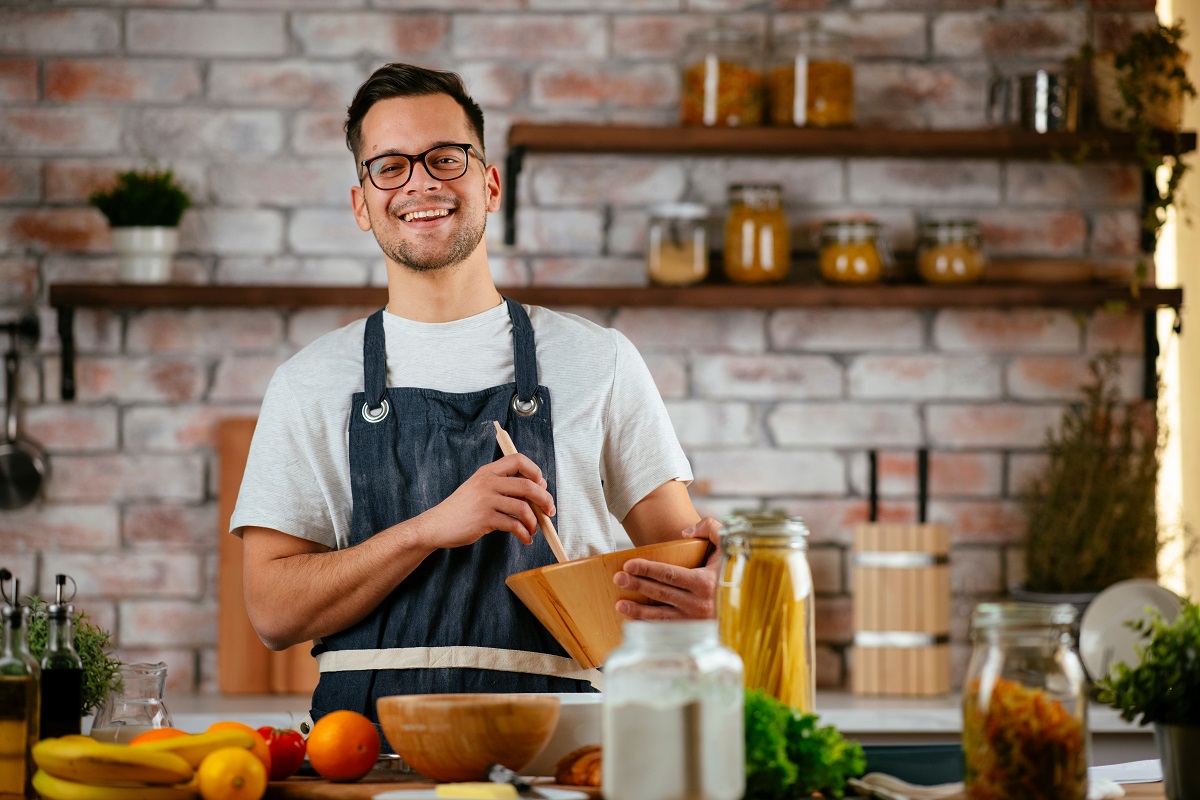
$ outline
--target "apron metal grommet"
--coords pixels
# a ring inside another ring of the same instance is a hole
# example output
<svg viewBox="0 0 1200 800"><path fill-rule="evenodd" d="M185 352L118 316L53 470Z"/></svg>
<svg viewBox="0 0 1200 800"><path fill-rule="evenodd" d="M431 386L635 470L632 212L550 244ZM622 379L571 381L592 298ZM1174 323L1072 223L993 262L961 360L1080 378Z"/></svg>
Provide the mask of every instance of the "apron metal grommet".
<svg viewBox="0 0 1200 800"><path fill-rule="evenodd" d="M534 415L538 409L538 403L536 395L532 396L529 401L520 401L518 394L514 393L511 404L514 411L521 416L528 417Z"/></svg>
<svg viewBox="0 0 1200 800"><path fill-rule="evenodd" d="M375 409L371 409L368 404L364 403L362 410L362 417L369 423L377 423L381 421L388 415L390 406L386 398L381 400L379 407Z"/></svg>

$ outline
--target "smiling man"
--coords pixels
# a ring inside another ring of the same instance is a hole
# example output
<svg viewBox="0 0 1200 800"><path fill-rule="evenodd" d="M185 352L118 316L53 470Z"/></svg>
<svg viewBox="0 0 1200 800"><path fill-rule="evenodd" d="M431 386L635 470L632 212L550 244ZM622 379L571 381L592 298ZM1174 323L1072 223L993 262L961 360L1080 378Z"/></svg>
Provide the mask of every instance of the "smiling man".
<svg viewBox="0 0 1200 800"><path fill-rule="evenodd" d="M278 368L264 398L231 528L244 539L245 606L261 639L274 650L312 639L322 677L313 698L312 718L346 707L376 719L375 699L390 694L458 692L591 692L599 675L576 665L503 583L508 575L555 561L537 526L533 505L554 519L569 557L582 557L617 548L622 528L636 545L693 535L716 540L716 521L700 520L685 489L692 473L644 362L625 336L572 315L518 304L501 296L491 278L484 233L488 214L500 209L500 175L484 158L484 116L455 74L392 63L377 70L360 88L348 110L346 133L361 181L349 191L359 228L374 235L387 264L388 306L315 341ZM619 611L635 619L712 617L717 554L706 567L689 571L634 559L615 580L650 597L654 604L619 603ZM495 441L494 419L508 431L519 453L502 457Z"/></svg>

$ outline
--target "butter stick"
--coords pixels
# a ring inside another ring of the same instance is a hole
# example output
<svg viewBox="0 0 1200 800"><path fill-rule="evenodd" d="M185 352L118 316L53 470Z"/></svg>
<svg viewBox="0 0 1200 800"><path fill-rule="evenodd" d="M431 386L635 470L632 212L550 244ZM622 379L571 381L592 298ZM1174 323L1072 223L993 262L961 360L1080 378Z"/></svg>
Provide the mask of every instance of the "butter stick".
<svg viewBox="0 0 1200 800"><path fill-rule="evenodd" d="M518 800L519 795L515 787L510 784L487 783L481 782L470 782L466 783L452 783L440 784L436 786L436 797L457 798L461 800L471 800L481 798L485 800Z"/></svg>

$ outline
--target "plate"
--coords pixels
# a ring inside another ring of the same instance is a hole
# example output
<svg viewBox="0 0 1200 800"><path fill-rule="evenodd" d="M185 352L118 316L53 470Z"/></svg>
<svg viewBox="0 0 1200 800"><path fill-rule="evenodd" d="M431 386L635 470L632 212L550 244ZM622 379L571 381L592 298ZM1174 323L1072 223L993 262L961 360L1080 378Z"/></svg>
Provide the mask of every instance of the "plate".
<svg viewBox="0 0 1200 800"><path fill-rule="evenodd" d="M1133 579L1116 583L1099 593L1084 612L1080 626L1079 648L1081 657L1090 676L1097 681L1108 674L1110 666L1121 661L1131 666L1136 665L1138 658L1135 646L1143 643L1142 637L1124 623L1148 617L1147 607L1156 609L1167 622L1173 621L1180 611L1182 603L1179 596L1149 579Z"/></svg>
<svg viewBox="0 0 1200 800"><path fill-rule="evenodd" d="M438 800L437 790L425 789L408 791L400 790L388 791L373 795L372 800ZM549 788L535 787L548 800L589 800L589 795L582 792ZM444 797L439 800L451 800Z"/></svg>

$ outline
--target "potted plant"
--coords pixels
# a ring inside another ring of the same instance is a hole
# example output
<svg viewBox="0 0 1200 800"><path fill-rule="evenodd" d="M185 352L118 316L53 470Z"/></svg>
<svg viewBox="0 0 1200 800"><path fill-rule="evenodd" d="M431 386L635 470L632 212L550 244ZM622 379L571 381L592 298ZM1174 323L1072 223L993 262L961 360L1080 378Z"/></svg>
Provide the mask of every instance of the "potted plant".
<svg viewBox="0 0 1200 800"><path fill-rule="evenodd" d="M1026 583L1013 592L1019 599L1074 603L1081 609L1094 594L1121 580L1157 576L1156 560L1160 542L1156 497L1159 462L1166 430L1160 423L1152 400L1123 400L1118 383L1119 363L1112 353L1098 356L1089 362L1090 379L1082 388L1082 402L1066 408L1058 427L1047 432L1045 469L1031 481L1024 494Z"/></svg>
<svg viewBox="0 0 1200 800"><path fill-rule="evenodd" d="M118 273L121 280L128 282L165 282L169 276L171 259L177 247L179 221L191 202L190 195L176 179L171 170L148 169L143 171L133 170L118 173L114 186L96 191L90 197L88 202L104 214L113 230L113 242L119 258Z"/></svg>
<svg viewBox="0 0 1200 800"><path fill-rule="evenodd" d="M1175 620L1169 623L1155 610L1148 618L1128 623L1148 641L1137 648L1139 660L1134 667L1119 661L1098 686L1100 700L1119 710L1123 719L1153 724L1162 764L1167 800L1193 800L1200 797L1200 605L1185 600L1183 606Z"/></svg>

